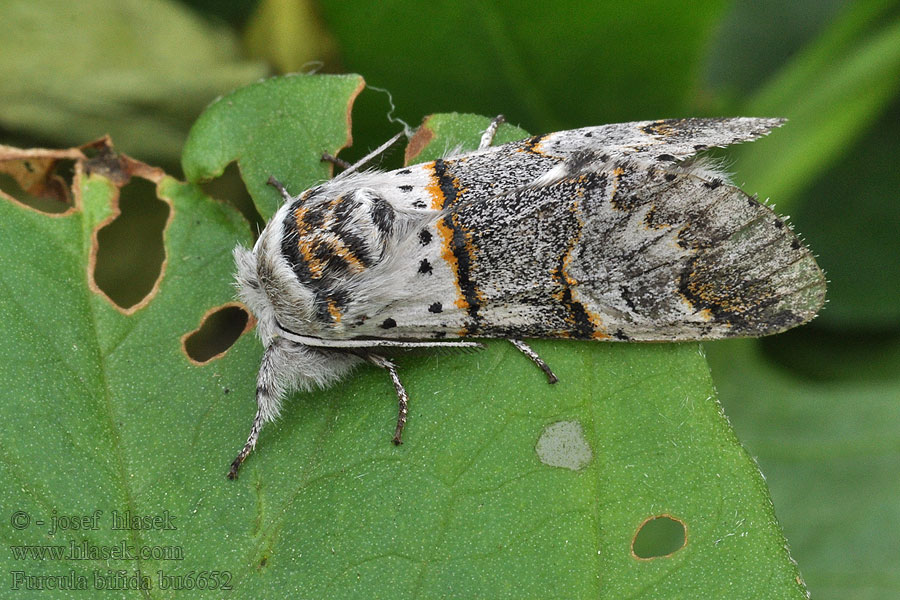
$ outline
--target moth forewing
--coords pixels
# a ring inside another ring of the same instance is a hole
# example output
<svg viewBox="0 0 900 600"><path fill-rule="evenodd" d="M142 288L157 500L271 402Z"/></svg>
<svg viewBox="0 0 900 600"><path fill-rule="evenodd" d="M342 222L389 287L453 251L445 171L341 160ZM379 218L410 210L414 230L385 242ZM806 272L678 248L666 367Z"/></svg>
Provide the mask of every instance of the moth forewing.
<svg viewBox="0 0 900 600"><path fill-rule="evenodd" d="M824 301L825 279L811 254L780 217L733 185L714 165L685 161L703 150L755 139L781 124L783 120L738 118L665 120L607 125L553 133L499 146L488 146L499 119L485 132L480 149L388 172L362 171L358 163L334 179L295 196L280 188L286 202L269 222L253 250L235 250L241 298L256 315L261 339L266 346L257 383L257 412L249 438L228 474L231 478L255 445L262 425L276 416L286 390L330 385L365 360L388 371L398 394L399 411L394 440L398 444L407 414L407 397L394 364L380 353L392 347L471 346L464 338L507 338L546 372L551 384L557 377L520 338L567 338L621 341L695 340L774 334L812 319Z"/></svg>

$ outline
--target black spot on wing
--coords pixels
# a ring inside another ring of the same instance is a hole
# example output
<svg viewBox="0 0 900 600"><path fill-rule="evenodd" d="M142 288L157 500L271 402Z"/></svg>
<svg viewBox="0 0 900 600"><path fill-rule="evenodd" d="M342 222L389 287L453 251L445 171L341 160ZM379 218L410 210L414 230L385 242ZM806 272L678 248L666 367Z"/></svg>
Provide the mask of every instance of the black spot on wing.
<svg viewBox="0 0 900 600"><path fill-rule="evenodd" d="M422 259L418 269L418 273L423 274L432 274L432 266L427 259Z"/></svg>
<svg viewBox="0 0 900 600"><path fill-rule="evenodd" d="M442 305L440 302L436 302L432 304L431 304L428 309L429 312L437 314L442 312Z"/></svg>
<svg viewBox="0 0 900 600"><path fill-rule="evenodd" d="M419 240L422 245L428 245L431 241L433 236L432 236L431 232L426 229L422 229L419 233Z"/></svg>
<svg viewBox="0 0 900 600"><path fill-rule="evenodd" d="M395 217L395 213L392 207L382 197L376 197L372 199L371 208L371 218L377 229L384 235L392 233Z"/></svg>
<svg viewBox="0 0 900 600"><path fill-rule="evenodd" d="M380 327L384 329L388 329L396 327L397 323L396 322L393 318L387 318L381 323Z"/></svg>

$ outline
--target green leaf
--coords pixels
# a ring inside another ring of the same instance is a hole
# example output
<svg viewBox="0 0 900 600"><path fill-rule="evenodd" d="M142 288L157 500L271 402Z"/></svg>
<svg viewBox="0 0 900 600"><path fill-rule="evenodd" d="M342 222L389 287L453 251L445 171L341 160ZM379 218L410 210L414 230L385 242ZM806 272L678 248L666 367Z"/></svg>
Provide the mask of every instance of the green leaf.
<svg viewBox="0 0 900 600"><path fill-rule="evenodd" d="M94 228L112 213L113 186L94 174L80 182L82 206L55 218L0 199L0 336L0 416L6 425L0 446L1 504L10 514L20 509L35 519L104 511L99 529L46 533L46 527L2 528L4 545L90 543L179 548L184 560L17 561L3 554L4 571L22 568L34 574L140 569L152 577L151 599L175 594L158 588L158 571L167 576L214 570L227 572L236 597L610 597L806 598L796 567L789 559L762 477L721 414L698 344L612 344L537 340L533 345L561 377L556 386L505 341L490 341L485 351L472 354L407 354L397 358L412 403L403 447L389 444L397 409L391 381L374 367L362 367L351 379L322 392L293 394L279 423L268 426L235 483L224 478L229 463L245 438L254 412L255 375L261 351L258 341L244 335L224 356L195 366L181 350L181 336L197 327L206 311L231 299L231 246L249 238L233 211L206 199L194 186L164 178L159 188L174 214L165 234L166 266L155 294L138 311L125 315L92 289L86 277ZM461 141L473 146L489 119L436 115L431 152ZM111 510L174 517L175 530L114 531L109 528ZM312 156L346 123L346 100L341 101L319 138L306 138ZM229 95L232 118L238 119L246 97L250 113L264 110L255 92ZM335 99L316 93L292 98L313 115ZM285 147L297 130L272 126L268 143ZM465 139L441 136L455 119L470 129ZM223 116L218 128L223 146L233 143L233 124ZM273 92L273 116L286 98ZM656 541L650 523L667 525ZM281 90L281 79L259 84ZM202 163L197 145L190 165ZM505 127L502 136L522 133Z"/></svg>
<svg viewBox="0 0 900 600"><path fill-rule="evenodd" d="M175 162L191 122L214 96L265 75L265 65L240 59L235 39L225 27L213 27L177 3L160 0L124 3L117 0L82 0L76 3L63 0L6 0L0 4L0 124L8 131L65 144L76 144L108 134L121 142L121 148L135 155Z"/></svg>
<svg viewBox="0 0 900 600"><path fill-rule="evenodd" d="M411 164L429 161L445 156L450 150L461 148L472 148L473 132L483 131L488 127L490 120L478 115L453 113L432 115L426 118L414 137L410 141L406 151L405 162ZM502 122L493 139L494 145L501 144L522 139L530 135L525 130Z"/></svg>
<svg viewBox="0 0 900 600"><path fill-rule="evenodd" d="M900 381L896 364L900 343L895 339L889 347L882 343L880 349L893 356L894 367L890 376L868 381L857 377L841 381L801 378L768 360L755 342L742 340L708 344L710 362L720 393L740 435L763 468L794 556L801 564L813 598L827 599L896 597L900 586L900 554L896 541L900 536L900 487L896 473L900 457Z"/></svg>
<svg viewBox="0 0 900 600"><path fill-rule="evenodd" d="M156 190L173 212L164 234L167 259L158 286L136 311L128 315L100 294L89 278L96 230L115 214L118 189L107 177L94 174L76 177L75 208L61 215L48 215L0 197L0 392L0 417L4 424L0 447L0 501L4 514L2 565L4 572L19 571L36 576L63 576L71 572L85 577L94 590L93 574L124 569L131 576L137 568L154 578L160 569L173 574L214 564L220 569L234 568L235 560L222 558L223 541L246 530L231 505L234 490L226 487L219 464L230 454L231 439L219 448L209 442L220 437L221 422L231 411L229 404L252 393L259 343L246 334L223 356L200 367L191 363L182 349L181 337L197 328L206 312L233 299L231 250L236 242L249 242L249 230L237 212L204 196L195 186L159 177ZM184 553L185 562L150 559L16 560L10 547L24 544L78 546L84 542L93 547L132 546L138 555L144 547ZM112 510L139 515L173 515L175 530L112 530ZM61 530L51 533L54 517L88 516L103 511L96 529ZM22 530L8 525L14 511L25 511L31 522ZM154 582L150 597L162 597Z"/></svg>
<svg viewBox="0 0 900 600"><path fill-rule="evenodd" d="M272 175L295 194L330 176L331 165L320 160L324 151L336 154L338 150L350 144L350 111L353 101L364 85L362 77L355 75L327 76L297 76L270 79L237 90L211 104L191 130L183 152L182 165L187 178L192 181L202 181L221 175L230 162L237 161L242 177L259 212L265 218L269 218L283 201L277 191L266 183Z"/></svg>

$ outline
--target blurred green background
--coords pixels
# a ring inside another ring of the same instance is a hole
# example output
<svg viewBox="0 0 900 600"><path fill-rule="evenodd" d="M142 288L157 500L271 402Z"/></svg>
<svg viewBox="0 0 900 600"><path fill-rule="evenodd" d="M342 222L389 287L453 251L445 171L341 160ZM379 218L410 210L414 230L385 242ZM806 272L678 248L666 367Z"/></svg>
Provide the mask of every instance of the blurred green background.
<svg viewBox="0 0 900 600"><path fill-rule="evenodd" d="M120 150L180 175L180 151L190 125L216 96L268 75L293 71L358 72L373 86L391 91L396 116L415 127L428 113L453 111L498 114L534 133L618 121L694 116L785 116L791 121L770 137L724 155L737 183L788 213L829 276L829 302L813 324L770 339L708 344L706 348L721 399L737 433L766 474L779 519L814 598L900 598L900 167L900 2L891 0L699 1L690 3L647 0L628 2L563 0L551 3L455 0L451 2L261 0L253 2L134 0L4 0L0 7L0 144L55 147L79 144L109 133ZM168 210L148 186L129 186L123 198L123 219L108 231L108 258L98 257L98 281L123 306L134 304L150 289L162 259L160 231ZM341 155L352 160L398 130L387 94L367 89L353 111L354 146ZM235 171L213 186L213 194L233 200L257 223Z"/></svg>

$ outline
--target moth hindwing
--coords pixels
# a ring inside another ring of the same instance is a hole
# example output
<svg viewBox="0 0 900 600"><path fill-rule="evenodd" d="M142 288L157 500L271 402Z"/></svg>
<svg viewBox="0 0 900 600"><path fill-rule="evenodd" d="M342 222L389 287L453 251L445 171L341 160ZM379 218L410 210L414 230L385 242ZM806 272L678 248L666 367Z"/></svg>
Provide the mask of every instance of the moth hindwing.
<svg viewBox="0 0 900 600"><path fill-rule="evenodd" d="M825 280L814 258L780 217L735 186L712 163L694 159L698 151L756 139L782 123L779 119L732 118L649 121L599 126L552 133L498 146L489 145L499 119L490 126L477 150L385 172L361 170L357 164L335 178L293 197L282 188L285 203L267 224L253 249L235 248L240 296L257 317L259 334L266 348L257 382L258 411L247 444L233 464L231 477L255 444L261 425L277 416L285 391L329 385L365 360L389 371L401 406L394 441L399 443L409 401L393 363L381 354L392 347L473 345L467 338L507 338L546 371L551 382L556 376L520 338L566 338L619 341L676 341L769 335L811 320L824 302Z"/></svg>

